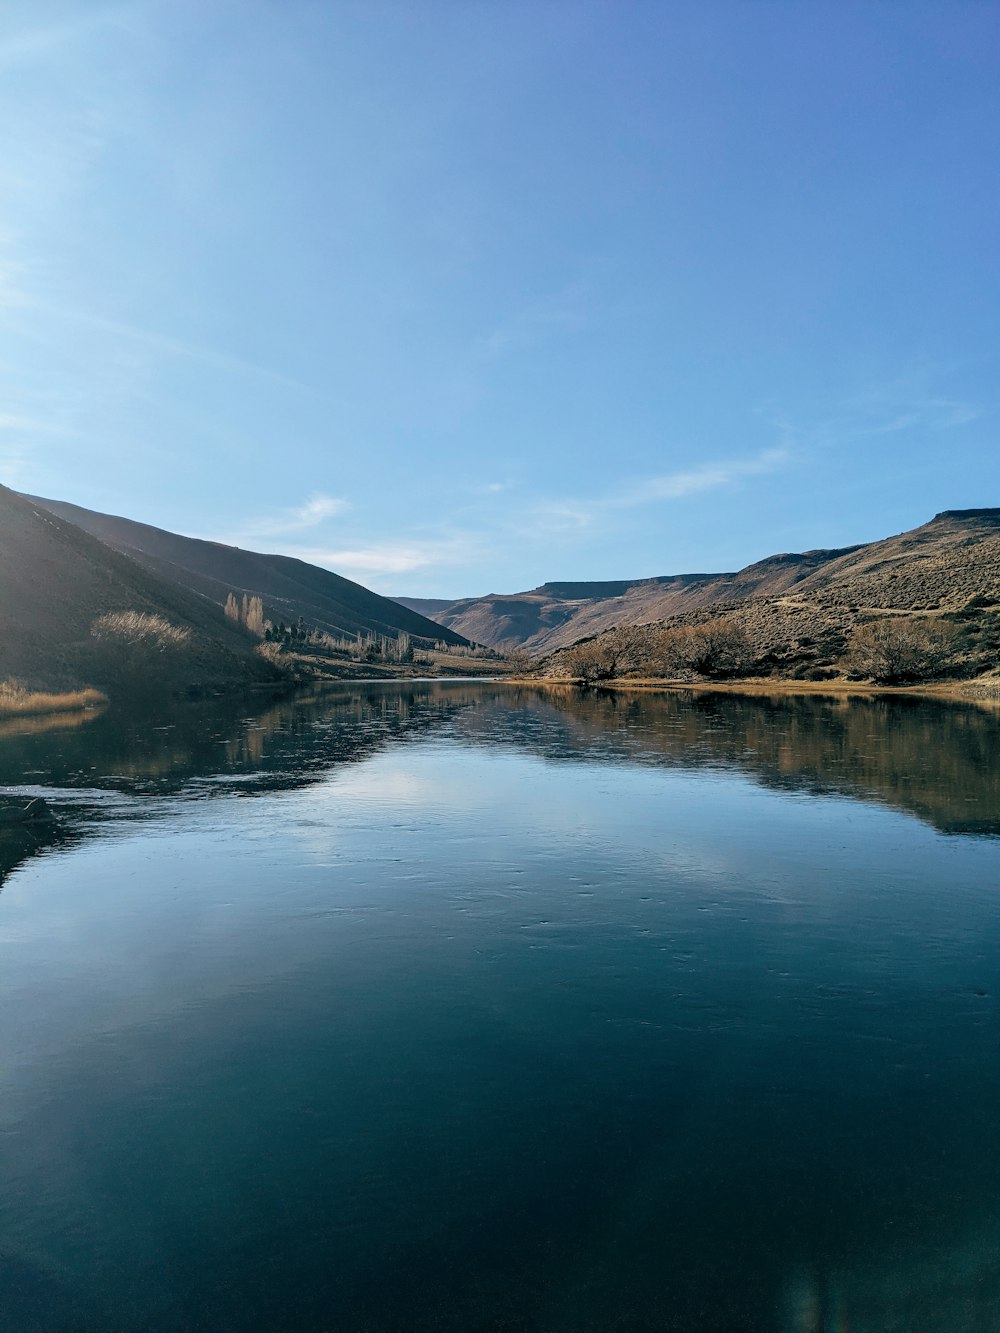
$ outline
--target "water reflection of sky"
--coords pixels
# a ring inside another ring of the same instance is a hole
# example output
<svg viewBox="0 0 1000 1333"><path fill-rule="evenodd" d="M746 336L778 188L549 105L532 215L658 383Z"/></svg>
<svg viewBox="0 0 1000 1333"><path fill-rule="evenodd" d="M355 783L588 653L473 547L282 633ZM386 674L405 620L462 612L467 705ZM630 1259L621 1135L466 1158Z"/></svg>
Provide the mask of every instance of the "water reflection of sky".
<svg viewBox="0 0 1000 1333"><path fill-rule="evenodd" d="M625 1310L634 1325L702 1330L706 1308L720 1327L899 1329L962 1330L956 1303L988 1313L999 1273L988 1245L1000 1183L993 1139L999 1114L997 842L942 833L884 804L760 782L738 767L665 765L582 746L577 760L522 741L539 717L511 715L516 744L502 742L495 702L485 725L402 731L299 784L249 793L192 777L172 795L81 795L86 837L22 862L0 895L1 1254L44 1308L85 1308L96 1327L136 1283L147 1292L149 1328L177 1328L188 1299L240 1324L224 1288L272 1309L271 1326L312 1327L304 1292L340 1327L367 1309L372 1327L411 1328L417 1281L438 1327L481 1327L502 1300L523 1328L605 1328ZM256 1271L277 1253L295 1278L262 1295ZM286 1225L336 1252L335 1278L308 1246L292 1254ZM196 1247L179 1283L163 1253ZM339 1222L327 1213L323 1194L342 1200ZM309 753L308 726L294 740Z"/></svg>

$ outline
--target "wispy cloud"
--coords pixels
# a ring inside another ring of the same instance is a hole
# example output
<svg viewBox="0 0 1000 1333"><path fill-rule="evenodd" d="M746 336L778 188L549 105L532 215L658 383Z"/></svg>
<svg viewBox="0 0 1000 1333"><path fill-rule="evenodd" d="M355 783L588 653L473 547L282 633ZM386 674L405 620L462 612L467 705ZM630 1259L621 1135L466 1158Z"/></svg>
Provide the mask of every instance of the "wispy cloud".
<svg viewBox="0 0 1000 1333"><path fill-rule="evenodd" d="M747 477L772 473L789 461L789 451L782 448L770 448L749 459L728 460L706 463L695 468L654 476L637 483L616 497L611 497L608 502L611 507L622 508L665 500L681 499L701 492L728 487Z"/></svg>
<svg viewBox="0 0 1000 1333"><path fill-rule="evenodd" d="M92 6L88 13L64 22L57 22L26 29L0 40L0 69L9 68L46 58L55 50L77 44L82 37L108 24L119 20L127 15L127 7L120 5Z"/></svg>
<svg viewBox="0 0 1000 1333"><path fill-rule="evenodd" d="M327 520L346 511L350 506L346 499L329 495L322 492L314 492L302 505L284 509L275 514L252 519L241 525L238 537L240 544L257 539L275 536L291 535L318 527Z"/></svg>
<svg viewBox="0 0 1000 1333"><path fill-rule="evenodd" d="M558 531L587 528L601 516L609 513L667 501L679 500L707 491L731 487L746 478L775 472L790 460L790 452L782 448L770 448L748 459L718 460L687 469L636 479L600 497L545 499L531 507L534 520L543 520Z"/></svg>
<svg viewBox="0 0 1000 1333"><path fill-rule="evenodd" d="M842 403L808 421L794 420L787 414L764 409L761 414L779 433L783 440L796 447L830 448L852 443L909 434L915 437L957 429L983 418L984 410L976 404L957 398L915 390L913 384L901 380L874 388L863 394L845 399Z"/></svg>
<svg viewBox="0 0 1000 1333"><path fill-rule="evenodd" d="M405 539L338 548L284 547L284 553L350 576L370 585L384 582L387 576L469 564L479 557L481 544L478 536L470 533L458 533L447 537L427 539Z"/></svg>
<svg viewBox="0 0 1000 1333"><path fill-rule="evenodd" d="M29 460L29 451L24 445L16 443L7 443L0 440L0 483L16 488L23 483L23 479L27 475Z"/></svg>
<svg viewBox="0 0 1000 1333"><path fill-rule="evenodd" d="M891 434L909 430L943 430L964 425L976 420L982 415L981 410L971 404L945 398L926 398L910 405L906 408L857 429L855 433L862 436L867 435Z"/></svg>
<svg viewBox="0 0 1000 1333"><path fill-rule="evenodd" d="M312 527L328 518L341 512L348 507L348 502L343 498L331 496L318 492L313 494L305 504L293 512L293 518L298 527L303 528Z"/></svg>
<svg viewBox="0 0 1000 1333"><path fill-rule="evenodd" d="M35 437L46 438L70 433L64 428L47 419L16 412L0 412L0 482L15 487L24 484L30 472Z"/></svg>
<svg viewBox="0 0 1000 1333"><path fill-rule="evenodd" d="M575 282L562 291L540 299L515 312L478 340L478 349L489 359L523 347L532 347L554 334L577 331L587 323L589 303L584 285Z"/></svg>
<svg viewBox="0 0 1000 1333"><path fill-rule="evenodd" d="M56 307L37 301L31 304L37 312L78 325L159 354L193 360L212 368L263 378L290 388L301 389L305 387L302 383L260 364L197 342L185 340L94 313L67 307Z"/></svg>

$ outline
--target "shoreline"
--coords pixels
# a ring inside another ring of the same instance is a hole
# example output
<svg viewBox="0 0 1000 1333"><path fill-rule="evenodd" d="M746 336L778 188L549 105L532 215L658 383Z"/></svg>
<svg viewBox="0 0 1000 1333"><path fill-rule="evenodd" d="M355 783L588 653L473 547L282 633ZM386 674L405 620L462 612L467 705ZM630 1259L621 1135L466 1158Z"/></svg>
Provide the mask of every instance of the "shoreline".
<svg viewBox="0 0 1000 1333"><path fill-rule="evenodd" d="M770 695L825 695L837 697L888 697L911 696L958 701L1000 704L1000 679L961 681L954 680L891 686L847 680L811 681L763 679L705 681L687 681L651 678L620 678L584 684L576 679L564 677L525 677L504 677L510 683L596 690L663 692L729 693L763 696Z"/></svg>
<svg viewBox="0 0 1000 1333"><path fill-rule="evenodd" d="M5 720L93 710L107 705L109 699L103 692L91 687L62 692L24 689L11 689L0 689L0 720Z"/></svg>

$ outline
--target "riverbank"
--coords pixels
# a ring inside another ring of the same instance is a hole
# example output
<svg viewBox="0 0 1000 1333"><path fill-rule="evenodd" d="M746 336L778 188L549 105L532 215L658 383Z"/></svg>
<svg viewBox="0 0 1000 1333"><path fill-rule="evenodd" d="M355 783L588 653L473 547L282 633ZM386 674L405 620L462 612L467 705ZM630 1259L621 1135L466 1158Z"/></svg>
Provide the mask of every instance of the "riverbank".
<svg viewBox="0 0 1000 1333"><path fill-rule="evenodd" d="M94 688L85 688L63 692L33 691L15 681L0 682L0 719L86 710L105 705L108 701L106 695Z"/></svg>
<svg viewBox="0 0 1000 1333"><path fill-rule="evenodd" d="M507 677L510 683L541 685L548 687L578 688L627 692L632 691L723 693L764 696L772 695L855 696L866 697L913 696L1000 704L1000 677L981 680L955 680L893 685L878 685L871 682L840 680L817 681L785 680L770 678L738 680L688 680L657 678L616 678L604 681L586 683L566 677Z"/></svg>

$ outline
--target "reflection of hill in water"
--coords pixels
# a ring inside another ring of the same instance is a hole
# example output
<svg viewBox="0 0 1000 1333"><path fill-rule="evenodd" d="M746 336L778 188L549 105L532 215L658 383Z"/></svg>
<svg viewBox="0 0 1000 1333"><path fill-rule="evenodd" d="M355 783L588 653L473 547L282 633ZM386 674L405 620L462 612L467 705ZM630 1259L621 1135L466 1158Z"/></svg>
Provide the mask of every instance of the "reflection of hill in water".
<svg viewBox="0 0 1000 1333"><path fill-rule="evenodd" d="M884 803L918 817L945 832L1000 834L1000 716L975 705L901 696L737 695L733 693L582 691L569 688L524 693L525 720L518 727L518 744L551 758L667 765L678 768L731 770L774 788L849 796Z"/></svg>
<svg viewBox="0 0 1000 1333"><path fill-rule="evenodd" d="M58 827L0 831L0 885L23 860L91 833L106 818L155 818L162 806L148 798L179 796L200 800L233 793L246 796L308 786L342 765L363 761L390 745L416 739L442 726L478 692L474 686L353 685L326 689L321 694L289 696L251 713L247 701L220 700L168 705L153 717L116 706L101 715L45 718L45 725L19 725L0 732L0 787L45 794L60 817Z"/></svg>
<svg viewBox="0 0 1000 1333"><path fill-rule="evenodd" d="M656 765L699 770L730 770L777 789L839 794L886 803L950 832L1000 834L1000 717L975 706L920 699L673 693L612 693L473 683L349 685L270 703L253 715L230 702L185 704L152 719L113 709L81 726L75 718L45 730L27 728L0 735L0 787L59 789L53 799L63 811L62 839L101 816L100 791L124 793L132 798L126 810L114 803L114 818L155 816L156 807L143 798L176 794L204 798L235 791L247 795L308 786L342 765L360 762L388 747L438 734L492 748L511 747L552 761ZM13 833L0 838L0 882L14 865L50 844L47 835Z"/></svg>

